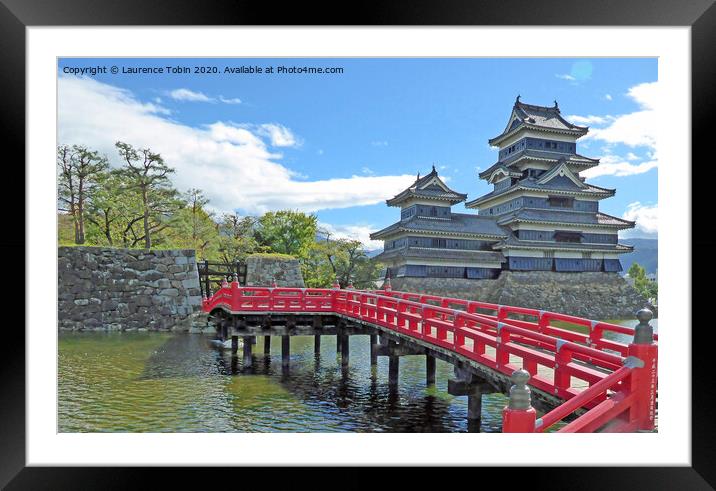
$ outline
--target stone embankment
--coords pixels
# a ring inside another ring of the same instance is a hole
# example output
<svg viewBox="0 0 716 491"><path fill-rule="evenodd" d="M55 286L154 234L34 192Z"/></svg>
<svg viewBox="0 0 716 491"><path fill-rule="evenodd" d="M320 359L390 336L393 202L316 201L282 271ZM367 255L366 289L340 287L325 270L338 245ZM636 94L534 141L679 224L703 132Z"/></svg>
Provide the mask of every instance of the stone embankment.
<svg viewBox="0 0 716 491"><path fill-rule="evenodd" d="M569 273L535 271L531 272L503 271L496 280L477 280L442 278L396 278L391 280L394 290L419 292L506 305L518 306L564 313L597 320L620 319L632 319L639 309L646 307L656 312L655 308L617 273L591 272Z"/></svg>
<svg viewBox="0 0 716 491"><path fill-rule="evenodd" d="M58 247L58 328L64 330L189 330L201 307L201 294L194 250L146 250L93 247Z"/></svg>

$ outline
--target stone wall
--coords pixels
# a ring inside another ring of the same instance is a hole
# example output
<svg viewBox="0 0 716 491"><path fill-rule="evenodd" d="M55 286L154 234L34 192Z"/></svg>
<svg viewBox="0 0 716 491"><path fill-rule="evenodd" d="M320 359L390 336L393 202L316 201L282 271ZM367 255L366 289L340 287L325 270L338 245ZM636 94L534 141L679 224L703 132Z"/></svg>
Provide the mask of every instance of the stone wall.
<svg viewBox="0 0 716 491"><path fill-rule="evenodd" d="M540 271L525 272L513 271L503 271L498 279L490 280L476 280L441 278L398 278L391 280L393 290L422 292L444 296L553 311L599 320L618 319L632 319L637 311L646 306L656 313L656 309L617 273L591 272L567 273Z"/></svg>
<svg viewBox="0 0 716 491"><path fill-rule="evenodd" d="M91 247L58 247L58 328L64 330L184 330L190 328L196 314L200 312L201 298L194 250L146 250Z"/></svg>
<svg viewBox="0 0 716 491"><path fill-rule="evenodd" d="M300 267L299 260L275 255L265 255L257 254L248 257L246 262L247 268L247 273L246 280L247 286L271 286L275 281L278 286L285 287L305 287Z"/></svg>

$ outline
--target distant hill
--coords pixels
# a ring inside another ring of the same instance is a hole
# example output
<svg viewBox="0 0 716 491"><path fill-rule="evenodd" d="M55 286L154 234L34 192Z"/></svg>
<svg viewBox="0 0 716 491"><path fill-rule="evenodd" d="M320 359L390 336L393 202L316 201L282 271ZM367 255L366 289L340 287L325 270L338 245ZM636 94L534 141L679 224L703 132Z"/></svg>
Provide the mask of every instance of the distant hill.
<svg viewBox="0 0 716 491"><path fill-rule="evenodd" d="M632 263L636 262L645 268L647 273L656 273L658 266L658 239L645 239L633 238L620 240L620 243L634 246L634 252L626 254L620 256L624 272L628 270Z"/></svg>
<svg viewBox="0 0 716 491"><path fill-rule="evenodd" d="M368 250L366 251L366 255L371 258L376 256L382 252L382 249L378 249L374 250Z"/></svg>

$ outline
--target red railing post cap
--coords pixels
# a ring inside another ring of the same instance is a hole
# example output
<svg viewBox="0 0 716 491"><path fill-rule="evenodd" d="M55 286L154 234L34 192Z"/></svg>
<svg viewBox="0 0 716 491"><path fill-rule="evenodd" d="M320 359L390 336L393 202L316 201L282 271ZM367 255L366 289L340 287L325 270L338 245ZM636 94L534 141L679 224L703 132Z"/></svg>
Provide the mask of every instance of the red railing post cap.
<svg viewBox="0 0 716 491"><path fill-rule="evenodd" d="M643 308L637 312L636 316L640 323L634 328L634 335L633 344L641 344L648 345L653 344L653 328L649 323L653 317L653 312L647 308Z"/></svg>
<svg viewBox="0 0 716 491"><path fill-rule="evenodd" d="M513 372L511 378L513 384L509 392L509 401L508 408L514 410L526 410L531 408L531 392L527 384L531 377L528 371L521 368Z"/></svg>

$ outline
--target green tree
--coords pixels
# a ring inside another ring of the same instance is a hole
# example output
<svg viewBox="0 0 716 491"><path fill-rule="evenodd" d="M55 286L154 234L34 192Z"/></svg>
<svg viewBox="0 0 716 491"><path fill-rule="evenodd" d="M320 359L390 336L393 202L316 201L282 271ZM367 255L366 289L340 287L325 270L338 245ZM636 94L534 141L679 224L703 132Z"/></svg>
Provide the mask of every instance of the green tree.
<svg viewBox="0 0 716 491"><path fill-rule="evenodd" d="M352 284L357 288L372 288L380 277L381 264L368 257L362 242L355 240L344 239L330 240L330 234L323 232L326 236L325 240L313 243L307 255L302 261L302 271L306 285L310 287L330 287L336 278L342 288Z"/></svg>
<svg viewBox="0 0 716 491"><path fill-rule="evenodd" d="M651 281L647 276L645 268L635 262L629 267L628 274L633 281L634 288L648 299L656 299L658 296L658 286L656 281Z"/></svg>
<svg viewBox="0 0 716 491"><path fill-rule="evenodd" d="M209 201L200 189L192 188L183 195L184 206L176 212L166 234L167 245L178 248L195 249L198 258L205 259L216 254L219 243L219 224L215 223L213 214L205 209Z"/></svg>
<svg viewBox="0 0 716 491"><path fill-rule="evenodd" d="M315 215L289 210L265 213L259 220L257 234L259 244L269 248L273 252L291 255L300 258L306 257L311 246L315 241L317 230L317 219Z"/></svg>
<svg viewBox="0 0 716 491"><path fill-rule="evenodd" d="M219 232L217 252L220 260L228 266L235 264L236 262L245 260L248 255L257 252L262 252L267 249L259 245L256 239L255 234L258 218L250 216L241 216L235 213L227 213L222 216L218 228Z"/></svg>
<svg viewBox="0 0 716 491"><path fill-rule="evenodd" d="M74 240L76 244L85 244L85 229L86 209L97 189L97 183L107 171L109 167L107 159L96 152L90 150L86 147L78 145L59 145L57 151L57 164L59 169L58 188L59 209L69 214L72 218L74 226Z"/></svg>
<svg viewBox="0 0 716 491"><path fill-rule="evenodd" d="M134 244L143 240L145 248L149 249L152 245L152 235L164 230L168 225L168 219L180 208L181 203L177 198L177 192L172 186L168 176L175 171L166 164L160 154L153 152L149 149L136 149L129 144L117 141L116 146L120 156L126 165L120 171L122 175L128 179L129 188L136 189L140 196L142 205L142 233L138 235L135 232Z"/></svg>

